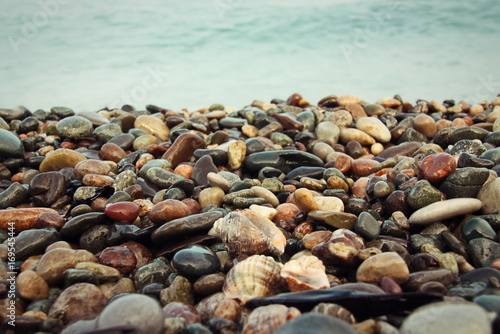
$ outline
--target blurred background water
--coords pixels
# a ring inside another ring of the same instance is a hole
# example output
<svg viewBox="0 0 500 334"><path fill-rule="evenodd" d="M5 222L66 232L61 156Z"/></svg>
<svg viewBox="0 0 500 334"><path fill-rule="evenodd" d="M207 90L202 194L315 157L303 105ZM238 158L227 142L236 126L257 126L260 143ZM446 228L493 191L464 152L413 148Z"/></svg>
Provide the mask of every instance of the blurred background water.
<svg viewBox="0 0 500 334"><path fill-rule="evenodd" d="M0 107L23 105L32 110L60 105L72 107L76 111L115 107L128 103L140 109L149 104L174 109L204 107L216 102L241 107L257 99L268 101L274 98L285 98L297 91L314 104L322 97L332 94L355 94L370 103L382 97L400 94L404 100L412 102L419 98L442 100L449 98L474 102L495 97L500 91L500 19L500 3L496 0L461 1L453 0L410 0L392 1L370 0L280 0L276 1L210 0L79 1L63 0L0 0Z"/></svg>

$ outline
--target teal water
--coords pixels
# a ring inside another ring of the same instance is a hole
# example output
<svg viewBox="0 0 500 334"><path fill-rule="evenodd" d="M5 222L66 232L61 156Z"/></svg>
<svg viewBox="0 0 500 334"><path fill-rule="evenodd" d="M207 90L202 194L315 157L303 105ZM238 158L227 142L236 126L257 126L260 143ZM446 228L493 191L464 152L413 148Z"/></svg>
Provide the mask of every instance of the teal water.
<svg viewBox="0 0 500 334"><path fill-rule="evenodd" d="M106 106L117 107L128 102L139 108L152 104L174 109L208 106L215 102L241 107L256 99L286 98L296 91L313 103L330 94L354 94L372 103L382 97L400 94L404 100L412 102L419 98L442 100L450 98L472 102L492 98L500 92L500 3L496 0L463 1L440 0L385 1L375 0L330 1L308 0L250 1L236 0L197 0L95 1L48 0L26 1L0 0L0 107L23 105L33 110L58 105L70 106L76 110L97 110Z"/></svg>

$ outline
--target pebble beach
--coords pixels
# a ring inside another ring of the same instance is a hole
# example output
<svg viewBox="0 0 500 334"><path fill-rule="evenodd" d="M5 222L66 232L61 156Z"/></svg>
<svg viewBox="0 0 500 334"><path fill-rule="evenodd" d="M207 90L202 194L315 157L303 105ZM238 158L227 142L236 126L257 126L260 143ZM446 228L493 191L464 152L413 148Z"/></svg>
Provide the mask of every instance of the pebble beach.
<svg viewBox="0 0 500 334"><path fill-rule="evenodd" d="M150 333L154 334L235 333L367 333L371 334L488 333L500 332L500 96L481 101L406 101L398 95L368 102L355 95L327 96L315 103L297 93L283 99L255 100L246 106L231 107L216 103L198 110L173 110L157 105L127 106L90 112L57 105L49 110L29 110L24 107L0 108L0 333Z"/></svg>

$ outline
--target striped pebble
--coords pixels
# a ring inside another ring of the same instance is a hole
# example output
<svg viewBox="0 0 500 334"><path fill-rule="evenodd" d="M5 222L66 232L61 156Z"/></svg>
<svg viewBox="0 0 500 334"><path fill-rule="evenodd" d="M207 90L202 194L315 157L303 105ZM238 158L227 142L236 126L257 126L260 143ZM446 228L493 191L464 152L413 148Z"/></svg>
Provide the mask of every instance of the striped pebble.
<svg viewBox="0 0 500 334"><path fill-rule="evenodd" d="M479 200L474 198L456 198L443 201L435 202L416 211L410 216L409 220L410 224L423 225L432 223L465 214L469 214L481 209L483 203Z"/></svg>

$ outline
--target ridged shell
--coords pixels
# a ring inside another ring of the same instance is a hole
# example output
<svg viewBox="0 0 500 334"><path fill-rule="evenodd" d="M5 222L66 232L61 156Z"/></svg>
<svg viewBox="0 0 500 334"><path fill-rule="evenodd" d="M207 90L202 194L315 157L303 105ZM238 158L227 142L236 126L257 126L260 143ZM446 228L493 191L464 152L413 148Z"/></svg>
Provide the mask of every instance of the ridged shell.
<svg viewBox="0 0 500 334"><path fill-rule="evenodd" d="M313 255L308 256L302 256L294 260L291 260L284 264L281 270L281 276L286 279L290 291L292 292L316 289L328 288L330 285L328 278L326 274L326 269L321 260Z"/></svg>
<svg viewBox="0 0 500 334"><path fill-rule="evenodd" d="M263 306L257 308L252 311L243 329L243 334L270 334L289 320L290 320L301 315L301 313L296 307L289 307L279 304L275 304L271 305Z"/></svg>
<svg viewBox="0 0 500 334"><path fill-rule="evenodd" d="M242 210L244 211L232 212L215 222L210 234L217 234L222 240L229 252L235 255L245 254L249 255L260 254L267 254L279 256L284 253L286 243L286 239L282 232L276 226L272 221L250 210Z"/></svg>
<svg viewBox="0 0 500 334"><path fill-rule="evenodd" d="M351 324L357 323L354 315L350 311L343 307L337 304L333 303L318 303L311 311L311 313L320 313L330 315L343 320Z"/></svg>
<svg viewBox="0 0 500 334"><path fill-rule="evenodd" d="M237 264L227 273L223 289L225 296L239 301L243 305L249 300L253 298L270 296L279 291L283 285L283 280L280 275L282 265L274 260L272 257L261 255L253 255Z"/></svg>

